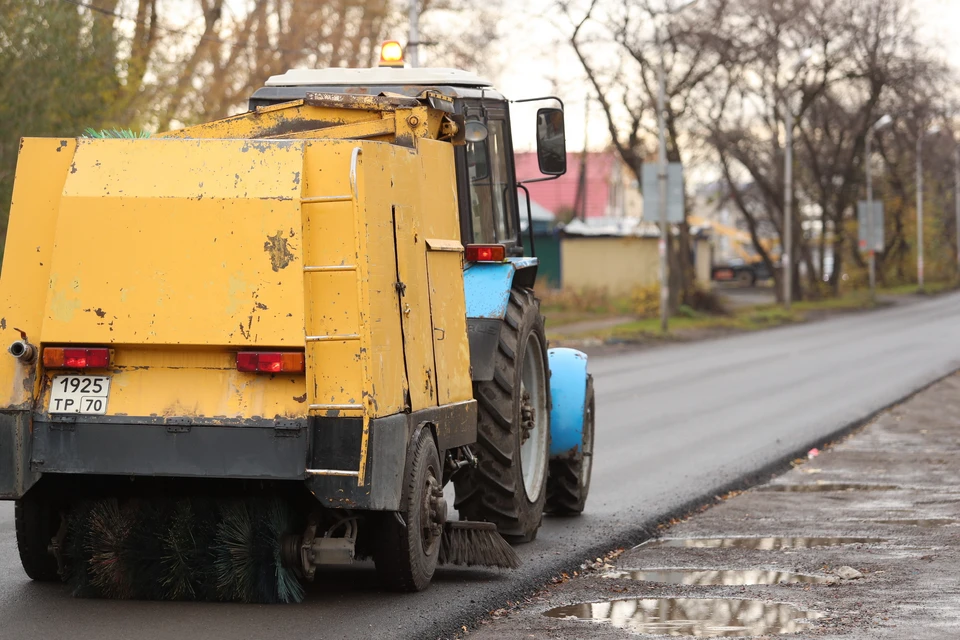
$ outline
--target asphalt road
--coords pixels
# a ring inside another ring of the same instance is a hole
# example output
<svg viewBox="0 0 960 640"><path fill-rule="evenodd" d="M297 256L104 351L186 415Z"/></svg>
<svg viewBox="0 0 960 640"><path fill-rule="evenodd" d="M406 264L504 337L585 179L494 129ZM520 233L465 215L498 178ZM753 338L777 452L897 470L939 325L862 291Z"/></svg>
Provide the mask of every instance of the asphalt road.
<svg viewBox="0 0 960 640"><path fill-rule="evenodd" d="M694 499L780 459L808 443L857 421L960 366L960 294L869 313L736 337L595 359L590 365L596 380L598 426L592 491L586 513L579 519L546 519L537 541L519 548L525 566L514 572L440 570L429 591L408 596L380 592L371 569L361 567L320 577L303 605L265 606L76 600L59 585L31 584L20 568L14 538L12 503L0 504L0 638L98 640L117 638L157 639L330 638L431 638L452 633L461 622L471 620L543 580L558 568L584 559L589 552Z"/></svg>

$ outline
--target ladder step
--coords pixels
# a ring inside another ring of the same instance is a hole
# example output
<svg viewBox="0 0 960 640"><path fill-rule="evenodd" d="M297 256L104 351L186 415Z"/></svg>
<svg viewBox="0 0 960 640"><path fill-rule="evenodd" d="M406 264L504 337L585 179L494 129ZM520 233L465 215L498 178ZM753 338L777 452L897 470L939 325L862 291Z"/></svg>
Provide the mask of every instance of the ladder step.
<svg viewBox="0 0 960 640"><path fill-rule="evenodd" d="M324 469L306 469L305 474L309 476L329 476L352 477L359 477L359 471L336 470Z"/></svg>
<svg viewBox="0 0 960 640"><path fill-rule="evenodd" d="M301 198L300 200L302 204L318 204L353 201L353 195L344 195L342 196L314 196Z"/></svg>
<svg viewBox="0 0 960 640"><path fill-rule="evenodd" d="M362 410L364 405L358 404L310 404L308 408L310 411L331 410Z"/></svg>
<svg viewBox="0 0 960 640"><path fill-rule="evenodd" d="M308 336L304 337L307 342L320 342L343 341L355 341L360 339L359 334L344 334L340 335L328 335Z"/></svg>
<svg viewBox="0 0 960 640"><path fill-rule="evenodd" d="M303 266L303 272L341 272L356 271L357 269L356 265L333 265L329 266Z"/></svg>

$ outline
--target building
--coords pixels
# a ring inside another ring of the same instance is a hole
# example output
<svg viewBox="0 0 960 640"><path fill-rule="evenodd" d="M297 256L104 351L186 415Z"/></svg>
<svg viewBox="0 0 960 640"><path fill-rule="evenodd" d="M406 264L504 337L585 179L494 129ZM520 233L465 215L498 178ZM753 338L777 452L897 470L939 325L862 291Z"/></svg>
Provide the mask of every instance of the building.
<svg viewBox="0 0 960 640"><path fill-rule="evenodd" d="M567 152L567 173L554 180L533 183L526 185L530 192L532 201L557 215L562 221L575 216L580 218L623 217L642 218L642 199L637 181L631 169L623 163L615 150L599 152L579 153ZM517 180L541 177L536 152L515 153ZM586 179L581 179L585 167Z"/></svg>

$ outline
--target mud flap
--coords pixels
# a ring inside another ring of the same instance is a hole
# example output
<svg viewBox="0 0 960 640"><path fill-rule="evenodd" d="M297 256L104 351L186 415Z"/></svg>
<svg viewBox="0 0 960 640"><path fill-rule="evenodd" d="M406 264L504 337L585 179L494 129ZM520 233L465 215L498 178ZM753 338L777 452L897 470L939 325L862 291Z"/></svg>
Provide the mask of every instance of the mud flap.
<svg viewBox="0 0 960 640"><path fill-rule="evenodd" d="M550 416L551 434L550 459L576 459L582 454L584 413L587 385L587 355L580 351L568 348L552 348L548 352L550 375L550 386L552 405Z"/></svg>
<svg viewBox="0 0 960 640"><path fill-rule="evenodd" d="M0 499L19 499L34 485L41 474L30 469L30 460L32 448L32 436L30 411L7 411L0 413Z"/></svg>

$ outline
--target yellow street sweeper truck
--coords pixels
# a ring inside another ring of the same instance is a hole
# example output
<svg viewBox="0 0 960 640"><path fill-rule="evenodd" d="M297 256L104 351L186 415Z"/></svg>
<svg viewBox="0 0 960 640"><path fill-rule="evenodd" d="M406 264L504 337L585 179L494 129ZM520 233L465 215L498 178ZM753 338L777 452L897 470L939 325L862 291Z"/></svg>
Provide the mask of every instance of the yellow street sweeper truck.
<svg viewBox="0 0 960 640"><path fill-rule="evenodd" d="M256 602L297 602L319 568L371 556L385 584L400 591L426 588L438 564L517 566L511 543L535 537L544 511L576 515L585 508L593 450L593 390L584 353L548 347L534 286L538 263L521 227L514 166L508 101L485 80L455 69L379 68L296 70L271 78L240 115L145 138L24 139L21 144L0 284L0 439L0 498L16 501L16 535L23 567L33 580L67 580L76 594L120 598L205 599ZM565 171L562 103L538 109L536 131L542 180ZM456 518L442 487L454 483Z"/></svg>

